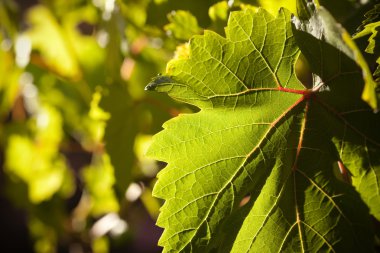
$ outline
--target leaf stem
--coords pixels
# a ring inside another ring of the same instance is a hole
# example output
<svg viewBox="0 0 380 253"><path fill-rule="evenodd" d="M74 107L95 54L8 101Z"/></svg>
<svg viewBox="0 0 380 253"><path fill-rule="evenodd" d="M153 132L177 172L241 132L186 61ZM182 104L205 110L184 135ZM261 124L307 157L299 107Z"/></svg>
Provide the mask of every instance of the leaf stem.
<svg viewBox="0 0 380 253"><path fill-rule="evenodd" d="M281 91L291 93L300 94L308 96L312 93L314 92L310 90L301 90L286 88L282 87L278 87L278 90Z"/></svg>

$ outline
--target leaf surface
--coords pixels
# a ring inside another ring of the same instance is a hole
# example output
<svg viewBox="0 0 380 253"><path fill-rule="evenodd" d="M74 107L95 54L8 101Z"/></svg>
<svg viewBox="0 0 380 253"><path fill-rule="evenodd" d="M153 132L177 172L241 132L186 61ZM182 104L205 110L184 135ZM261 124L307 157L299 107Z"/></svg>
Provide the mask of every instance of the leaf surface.
<svg viewBox="0 0 380 253"><path fill-rule="evenodd" d="M379 135L374 130L379 124L379 115L373 114L370 109L360 100L359 94L371 107L376 108L377 100L375 90L376 84L364 58L345 30L339 25L325 9L319 8L308 21L304 22L303 27L296 24L298 28L295 32L295 37L302 52L308 60L314 75L314 88L322 85L327 91L318 96L324 99L319 103L342 122L338 122L333 118L325 118L331 123L329 127L334 128L333 140L339 153L339 159L349 166L353 184L371 210L372 214L380 219L380 193L377 186L380 182L378 178L379 168L378 157L380 156L379 149ZM361 141L351 139L358 135ZM338 61L331 60L338 59Z"/></svg>
<svg viewBox="0 0 380 253"><path fill-rule="evenodd" d="M339 143L359 145L366 140L371 147L373 159L379 150L378 140L351 124L341 111L347 109L348 101L327 94L341 85L342 80L338 79L331 83L331 89L307 89L296 77L294 66L299 54L288 11L281 9L276 18L261 8L256 12L248 9L240 12L233 12L229 19L225 38L206 30L203 36L196 36L190 41L189 52L178 57L168 64L167 75L156 78L146 88L167 93L173 98L199 107L200 111L193 114L183 114L165 123L163 131L156 135L147 154L169 164L159 173L153 194L157 197L165 199L157 224L165 229L159 243L164 248L164 252L206 252L216 250L222 252L372 252L372 238L367 207L358 193L335 173L342 155L351 173L358 176L379 170L364 163L351 165L356 151L354 146L343 151L337 147ZM360 99L360 92L352 98L370 113L370 108ZM351 58L351 65L343 66L360 73L360 69ZM347 84L363 88L363 78L357 78L358 84ZM377 192L368 197L379 205ZM379 116L374 116L374 121L379 123Z"/></svg>

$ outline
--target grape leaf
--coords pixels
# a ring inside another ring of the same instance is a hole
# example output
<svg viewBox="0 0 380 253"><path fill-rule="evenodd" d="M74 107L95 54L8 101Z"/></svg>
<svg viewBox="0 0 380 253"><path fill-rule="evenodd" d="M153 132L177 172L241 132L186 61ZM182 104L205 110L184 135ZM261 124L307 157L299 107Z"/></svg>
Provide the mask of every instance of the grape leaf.
<svg viewBox="0 0 380 253"><path fill-rule="evenodd" d="M379 116L372 114L370 107L360 99L360 95L364 85L360 67L352 59L345 57L342 65L332 63L323 68L324 74L314 82L328 81L328 87L315 83L309 90L297 79L294 66L299 54L288 11L281 8L276 18L261 8L256 12L248 9L231 13L226 30L226 38L206 30L203 36L196 36L190 41L189 52L179 55L167 65L167 75L155 78L146 89L167 93L173 98L199 107L200 111L193 114L183 114L165 123L163 131L155 136L147 155L168 163L167 167L160 172L153 193L156 197L165 199L157 224L165 229L158 245L164 246L164 252L206 252L210 251L233 252L371 252L373 248L373 235L369 219L368 208L354 187L344 181L349 172L355 182L361 181L359 188L367 194L365 200L375 201L372 206L379 206L379 190L373 184L379 169L380 145L380 136L364 126L376 123L379 127ZM326 58L323 62L336 62L334 47L326 46L333 55L323 54ZM355 124L356 117L364 117L366 124ZM336 174L339 165L344 175ZM330 78L336 75L344 78ZM366 174L373 181L367 181Z"/></svg>
<svg viewBox="0 0 380 253"><path fill-rule="evenodd" d="M329 104L340 111L340 115L344 114L346 116L341 120L347 120L347 118L352 118L350 124L359 124L359 126L351 127L351 131L357 129L367 129L366 137L375 140L379 138L375 131L370 131L372 125L374 127L379 124L379 116L374 115L364 104L360 102L358 95L362 92L363 99L367 93L367 103L375 108L377 103L375 89L376 84L363 57L345 30L333 20L332 16L323 8L315 10L309 21L305 21L302 25L297 24L300 21L294 21L298 27L301 31L295 31L295 37L302 52L308 60L312 70L316 76L315 80L318 80L315 85L323 84L330 91L320 95L326 97L330 100ZM337 149L340 150L340 159L347 164L358 163L349 167L352 174L352 182L366 203L370 208L372 213L376 218L380 219L380 196L377 190L374 195L370 188L376 188L379 183L377 176L379 168L377 158L380 154L378 149L373 149L368 147L370 141L363 137L357 144L346 136L347 130L346 126L335 129L334 140ZM338 62L330 61L331 57L339 60ZM347 136L355 136L354 132L350 132ZM364 88L362 87L361 82L362 77L364 82ZM351 84L351 88L347 89L347 83ZM352 149L356 150L352 156ZM338 126L338 124L330 124L334 126ZM333 122L333 118L328 121ZM361 70L357 68L360 66Z"/></svg>

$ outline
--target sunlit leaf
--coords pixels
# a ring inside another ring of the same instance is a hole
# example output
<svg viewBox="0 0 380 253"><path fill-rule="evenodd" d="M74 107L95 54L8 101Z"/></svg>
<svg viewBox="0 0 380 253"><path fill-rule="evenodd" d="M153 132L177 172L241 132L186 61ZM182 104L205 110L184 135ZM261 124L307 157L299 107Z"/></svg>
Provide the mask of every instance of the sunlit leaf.
<svg viewBox="0 0 380 253"><path fill-rule="evenodd" d="M199 1L183 0L179 1L175 0L167 0L165 1L160 1L160 3L156 3L155 1L151 1L147 9L147 13L148 17L147 20L147 24L161 26L167 23L166 15L173 10L184 10L188 11L193 14L197 18L198 24L202 27L207 27L210 23L210 19L208 15L208 11L209 7L221 0L205 0Z"/></svg>
<svg viewBox="0 0 380 253"><path fill-rule="evenodd" d="M354 38L355 39L365 36L370 35L368 39L369 44L365 50L367 53L371 53L373 54L374 52L376 41L377 34L380 26L380 21L378 22L371 23L367 25L366 25L364 29L355 35Z"/></svg>
<svg viewBox="0 0 380 253"><path fill-rule="evenodd" d="M360 98L363 81L360 70L353 58L346 59L338 48L325 46L326 41L317 39L315 43L322 45L324 59L320 60L320 47L310 47L310 56L316 61L313 70L321 77L314 80L312 87L306 87L296 77L294 67L299 54L288 11L281 9L276 18L261 8L257 13L248 9L241 12L233 12L229 19L225 38L211 32L205 32L204 36L196 36L191 40L189 57L170 61L166 75L155 78L146 89L169 93L171 97L201 108L198 113L181 115L165 123L163 131L155 136L147 155L168 163L167 167L159 173L153 193L156 197L165 199L157 224L165 229L159 243L168 252L336 252L371 251L373 238L366 202L373 213L377 213L380 203L376 180L379 169L380 145L380 135L367 128L367 124L379 126L380 120ZM338 162L345 164L350 174L360 194L340 176L336 177ZM341 56L342 65L336 64L337 56ZM329 86L321 85L320 81Z"/></svg>
<svg viewBox="0 0 380 253"><path fill-rule="evenodd" d="M14 68L15 62L12 56L11 52L7 51L0 50L0 60L1 58L0 65L0 118L4 117L8 113L16 99L17 96L20 89L19 83L19 79L21 74L21 70L17 68ZM0 40L1 42L1 35ZM7 42L10 43L10 41Z"/></svg>
<svg viewBox="0 0 380 253"><path fill-rule="evenodd" d="M64 158L57 153L62 136L61 121L60 115L52 108L44 107L37 115L35 124L36 132L32 140L26 136L18 135L13 135L9 137L9 142L6 153L6 162L5 166L9 174L15 176L20 179L28 185L29 198L31 202L38 203L50 199L53 195L61 190L63 185L64 192L66 196L71 194L73 190L72 181L72 176L68 171Z"/></svg>
<svg viewBox="0 0 380 253"><path fill-rule="evenodd" d="M91 201L91 210L92 214L96 216L107 213L112 212L117 212L119 209L119 205L113 189L115 182L114 170L110 162L110 158L106 155L103 155L95 158L98 159L90 166L83 169L83 176L86 187L90 195Z"/></svg>
<svg viewBox="0 0 380 253"><path fill-rule="evenodd" d="M95 142L100 143L103 141L106 124L107 120L109 120L110 116L110 114L102 110L103 109L99 107L100 99L101 101L101 96L100 92L97 92L93 94L93 98L91 102L89 114L90 119L94 120L93 121L91 127L92 138Z"/></svg>
<svg viewBox="0 0 380 253"><path fill-rule="evenodd" d="M258 0L259 5L270 12L271 14L275 15L280 7L285 7L293 13L296 13L296 0Z"/></svg>
<svg viewBox="0 0 380 253"><path fill-rule="evenodd" d="M198 34L202 31L200 27L198 25L197 19L188 12L179 10L180 11L175 11L171 12L168 16L168 20L171 22L165 26L165 30L169 32L171 34L176 38L182 40L187 40L194 35Z"/></svg>
<svg viewBox="0 0 380 253"><path fill-rule="evenodd" d="M65 35L52 13L46 7L38 6L29 11L27 17L28 22L31 26L27 33L31 40L33 49L39 51L46 65L48 65L51 70L58 73L63 76L76 79L80 77L81 73L74 52L65 36Z"/></svg>

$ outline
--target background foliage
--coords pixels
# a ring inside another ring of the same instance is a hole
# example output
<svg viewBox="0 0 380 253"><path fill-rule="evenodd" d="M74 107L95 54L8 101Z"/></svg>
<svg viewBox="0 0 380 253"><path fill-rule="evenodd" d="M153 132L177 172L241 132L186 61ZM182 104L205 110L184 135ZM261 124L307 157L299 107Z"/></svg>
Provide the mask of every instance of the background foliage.
<svg viewBox="0 0 380 253"><path fill-rule="evenodd" d="M22 1L2 0L0 4L0 123L1 207L0 212L2 246L10 252L102 252L122 250L126 252L150 252L161 251L156 245L162 231L154 225L161 202L151 196L155 175L162 165L146 158L144 154L153 134L159 131L164 122L182 112L189 112L197 109L177 103L161 94L145 92L144 88L155 75L165 72L166 63L173 57L186 53L186 41L195 34L202 34L204 29L209 29L223 35L230 11L262 6L274 14L281 5L296 13L296 1L281 1L151 0L58 0ZM375 2L341 0L337 1L319 1L353 35L365 15ZM370 21L364 22L356 36L358 45L369 54L365 56L372 70L376 68L377 47L371 41L375 40L378 15L374 11L367 16ZM299 74L307 81L309 75L304 62L300 68Z"/></svg>

